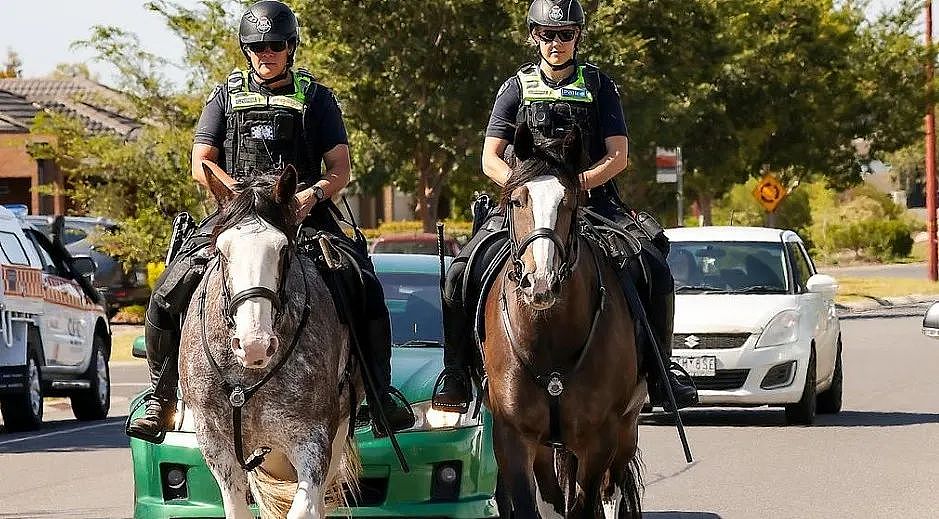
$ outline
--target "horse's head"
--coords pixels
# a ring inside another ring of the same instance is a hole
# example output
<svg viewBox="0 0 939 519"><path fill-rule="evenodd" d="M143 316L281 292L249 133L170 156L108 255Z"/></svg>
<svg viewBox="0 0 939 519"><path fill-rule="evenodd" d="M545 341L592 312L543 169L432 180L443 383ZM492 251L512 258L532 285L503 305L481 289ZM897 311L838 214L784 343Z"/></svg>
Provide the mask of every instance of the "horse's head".
<svg viewBox="0 0 939 519"><path fill-rule="evenodd" d="M570 277L577 256L576 211L581 193L579 175L584 163L583 147L579 127L561 139L552 139L536 145L532 133L526 124L521 124L517 129L514 142L514 152L517 160L512 173L502 192L502 204L507 208L513 265L509 275L521 293L524 302L537 310L550 309L557 300L563 282Z"/></svg>
<svg viewBox="0 0 939 519"><path fill-rule="evenodd" d="M233 329L230 339L230 347L240 363L247 368L265 368L277 351L279 342L274 330L275 316L283 312L284 288L290 254L290 245L295 229L294 195L297 187L297 174L292 166L273 174L261 175L240 181L233 191L220 181L213 171L216 166L203 163L209 187L219 204L220 212L214 235L214 244L221 264L223 305L226 320Z"/></svg>

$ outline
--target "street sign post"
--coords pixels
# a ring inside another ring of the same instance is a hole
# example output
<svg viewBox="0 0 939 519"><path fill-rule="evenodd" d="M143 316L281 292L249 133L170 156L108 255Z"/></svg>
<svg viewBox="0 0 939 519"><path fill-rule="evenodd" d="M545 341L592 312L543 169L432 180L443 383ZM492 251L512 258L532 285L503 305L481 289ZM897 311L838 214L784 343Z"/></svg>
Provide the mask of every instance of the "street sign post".
<svg viewBox="0 0 939 519"><path fill-rule="evenodd" d="M683 166L680 147L670 148L656 147L656 179L657 183L676 183L677 225L682 227L683 223Z"/></svg>
<svg viewBox="0 0 939 519"><path fill-rule="evenodd" d="M760 180L752 193L754 197L764 208L768 213L773 213L787 194L784 187L774 175L767 173Z"/></svg>

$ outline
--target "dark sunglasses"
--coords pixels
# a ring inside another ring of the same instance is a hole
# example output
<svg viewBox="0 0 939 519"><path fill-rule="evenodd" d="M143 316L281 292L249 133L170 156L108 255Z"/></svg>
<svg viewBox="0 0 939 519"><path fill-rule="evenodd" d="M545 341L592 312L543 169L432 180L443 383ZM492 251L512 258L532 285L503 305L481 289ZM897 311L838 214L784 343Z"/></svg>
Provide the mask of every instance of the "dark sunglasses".
<svg viewBox="0 0 939 519"><path fill-rule="evenodd" d="M571 29L566 29L564 30L540 30L535 33L540 40L545 43L549 43L557 39L561 42L570 42L576 37L576 31Z"/></svg>
<svg viewBox="0 0 939 519"><path fill-rule="evenodd" d="M246 46L250 51L257 54L258 53L263 52L268 49L274 52L281 52L285 50L287 46L286 41L271 41L267 42L257 42L247 43Z"/></svg>

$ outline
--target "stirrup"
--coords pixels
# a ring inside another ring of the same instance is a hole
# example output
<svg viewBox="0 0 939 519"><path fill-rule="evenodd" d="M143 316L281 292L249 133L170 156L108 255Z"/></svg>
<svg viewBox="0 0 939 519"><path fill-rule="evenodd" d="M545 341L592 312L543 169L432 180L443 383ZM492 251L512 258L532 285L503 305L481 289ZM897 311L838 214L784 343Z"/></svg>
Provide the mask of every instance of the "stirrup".
<svg viewBox="0 0 939 519"><path fill-rule="evenodd" d="M685 385L690 386L697 389L692 376L686 371L684 367L677 363L672 361L667 368L669 372L673 373L678 381Z"/></svg>
<svg viewBox="0 0 939 519"><path fill-rule="evenodd" d="M391 399L396 401L401 404L401 408L405 409L410 416L411 428L416 421L416 416L410 403L402 392L391 385L388 390L387 394ZM392 431L386 431L374 415L370 415L370 419L372 424L372 431L373 437L377 439L389 436L389 432L402 432L397 430L389 422L388 428ZM378 407L382 408L380 395L377 403ZM375 413L383 413L384 409L377 409ZM386 423L389 421L389 417L385 416ZM368 413L372 413L371 408Z"/></svg>
<svg viewBox="0 0 939 519"><path fill-rule="evenodd" d="M469 412L470 401L472 400L472 389L466 375L462 369L456 368L445 368L438 377L433 388L432 399L431 404L434 409L447 412L456 412L461 414L465 414ZM437 398L438 393L446 377L456 377L459 383L461 383L465 389L467 389L466 393L468 397L465 401L459 404L453 404L444 402L440 402Z"/></svg>

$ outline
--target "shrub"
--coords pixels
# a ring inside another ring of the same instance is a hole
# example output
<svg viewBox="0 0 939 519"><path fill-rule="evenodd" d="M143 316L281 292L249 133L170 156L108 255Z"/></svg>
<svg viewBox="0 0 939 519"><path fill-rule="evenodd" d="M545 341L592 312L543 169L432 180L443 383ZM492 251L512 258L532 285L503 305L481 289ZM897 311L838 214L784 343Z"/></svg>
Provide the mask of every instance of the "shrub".
<svg viewBox="0 0 939 519"><path fill-rule="evenodd" d="M910 226L902 220L894 219L890 220L868 219L860 221L830 226L830 239L825 244L836 250L848 249L853 251L856 256L861 256L882 261L908 256L911 252L913 243Z"/></svg>

